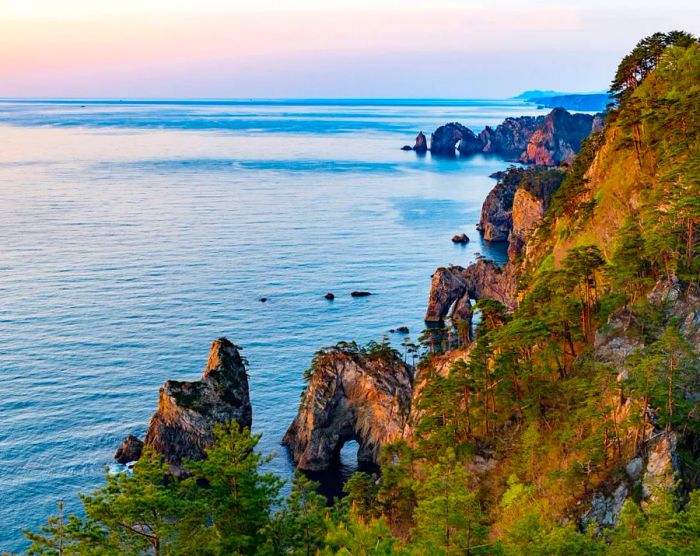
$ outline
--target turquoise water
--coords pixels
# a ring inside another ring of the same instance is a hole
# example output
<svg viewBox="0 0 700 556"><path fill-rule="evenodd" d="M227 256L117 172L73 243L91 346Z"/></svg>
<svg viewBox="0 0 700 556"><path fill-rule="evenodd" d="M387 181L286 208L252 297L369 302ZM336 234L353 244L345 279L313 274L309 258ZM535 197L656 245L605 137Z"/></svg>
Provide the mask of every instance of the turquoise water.
<svg viewBox="0 0 700 556"><path fill-rule="evenodd" d="M249 360L254 429L263 433L262 450L277 452L271 468L287 477L293 468L280 440L297 409L303 374L317 348L342 340L379 340L392 328L408 325L413 340L420 334L432 271L441 264L466 264L477 252L503 259L503 251L483 245L474 229L483 199L494 183L487 175L506 166L499 158L437 159L399 150L421 129L427 132L456 119L478 131L486 124L497 125L505 116L534 113L534 108L516 101L472 101L66 102L5 102L0 103L0 496L0 550L18 550L25 546L19 528L40 525L62 497L70 510L80 507L76 493L97 488L120 440L129 433L143 435L164 379L197 379L204 367L211 341L223 334L242 347ZM465 247L452 245L451 235L465 230L473 240ZM354 289L370 290L375 296L350 298ZM334 303L322 298L329 291L337 294Z"/></svg>

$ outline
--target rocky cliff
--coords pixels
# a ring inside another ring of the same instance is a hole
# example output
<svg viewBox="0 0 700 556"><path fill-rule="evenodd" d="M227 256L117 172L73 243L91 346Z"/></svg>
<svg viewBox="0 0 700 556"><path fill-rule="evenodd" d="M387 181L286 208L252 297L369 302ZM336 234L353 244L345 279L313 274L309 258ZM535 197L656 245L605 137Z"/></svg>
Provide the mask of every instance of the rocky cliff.
<svg viewBox="0 0 700 556"><path fill-rule="evenodd" d="M166 381L160 391L158 407L151 419L144 443L162 454L175 473L181 472L181 463L187 459L201 459L214 439L212 431L214 424L235 421L242 427L251 428L252 414L245 363L239 352L239 348L224 337L213 341L204 373L199 381ZM133 439L127 439L116 456L122 459L127 448L129 454L135 454L132 448L137 445Z"/></svg>
<svg viewBox="0 0 700 556"><path fill-rule="evenodd" d="M527 116L507 118L495 128L488 126L477 135L467 127L457 122L448 123L436 129L431 138L430 150L435 154L446 156L453 156L458 152L462 155L471 155L479 153L488 153L500 155L507 160L520 161L538 165L551 166L570 161L580 148L582 139L603 124L603 117L580 114L571 114L559 107L546 116ZM424 151L426 146L425 138L420 132L413 147L405 146L404 150Z"/></svg>
<svg viewBox="0 0 700 556"><path fill-rule="evenodd" d="M556 169L527 169L511 167L502 175L497 184L487 196L482 206L480 221L478 227L486 241L508 241L519 247L514 251L514 257L518 254L527 236L536 226L544 215L551 197L561 184L565 176L564 172Z"/></svg>
<svg viewBox="0 0 700 556"><path fill-rule="evenodd" d="M486 298L496 299L512 310L516 304L516 285L515 266L508 262L502 269L495 262L480 258L466 268L458 266L442 267L437 269L432 278L427 310L424 319L428 323L441 323L448 315L453 321L462 320L471 321L472 314L471 301Z"/></svg>
<svg viewBox="0 0 700 556"><path fill-rule="evenodd" d="M482 144L482 152L498 154L509 160L518 160L526 148L534 132L544 123L545 117L541 116L534 117L530 116L523 116L521 117L510 117L506 119L494 129L488 126L479 134L479 139Z"/></svg>
<svg viewBox="0 0 700 556"><path fill-rule="evenodd" d="M521 162L547 166L556 166L563 162L570 163L578 152L584 139L592 133L594 117L586 114L572 114L561 108L556 108L546 116L543 122L531 136L525 151L520 158Z"/></svg>
<svg viewBox="0 0 700 556"><path fill-rule="evenodd" d="M352 344L343 344L318 353L310 370L308 381L297 415L285 435L283 442L289 449L298 468L306 470L324 470L337 463L342 446L348 441L355 440L359 445L358 460L362 462L376 462L382 445L402 437L410 414L412 390L412 370L389 346L379 345L363 350Z"/></svg>

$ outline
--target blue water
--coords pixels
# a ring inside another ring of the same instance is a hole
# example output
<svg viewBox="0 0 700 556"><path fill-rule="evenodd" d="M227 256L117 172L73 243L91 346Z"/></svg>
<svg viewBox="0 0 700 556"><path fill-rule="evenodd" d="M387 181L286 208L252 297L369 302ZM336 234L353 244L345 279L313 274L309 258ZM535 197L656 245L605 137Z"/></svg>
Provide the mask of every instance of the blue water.
<svg viewBox="0 0 700 556"><path fill-rule="evenodd" d="M0 550L21 550L25 545L19 528L39 526L62 498L71 511L80 507L76 494L101 486L105 469L122 438L129 433L143 435L164 379L197 379L204 367L211 341L223 334L241 346L248 357L255 430L263 433L262 450L277 452L270 468L287 477L293 468L279 441L296 411L304 372L317 348L343 340L380 340L390 329L407 324L414 340L421 331L431 274L439 264L466 264L478 252L503 259L503 251L483 245L474 229L483 198L494 183L487 175L506 166L499 158L437 159L399 150L420 129L429 132L444 122L458 120L477 131L510 115L536 113L532 107L515 101L438 101L72 102L0 102L0 497ZM465 230L473 240L467 247L452 245L451 235ZM376 295L354 299L348 294L357 288ZM329 291L337 294L334 303L322 298Z"/></svg>

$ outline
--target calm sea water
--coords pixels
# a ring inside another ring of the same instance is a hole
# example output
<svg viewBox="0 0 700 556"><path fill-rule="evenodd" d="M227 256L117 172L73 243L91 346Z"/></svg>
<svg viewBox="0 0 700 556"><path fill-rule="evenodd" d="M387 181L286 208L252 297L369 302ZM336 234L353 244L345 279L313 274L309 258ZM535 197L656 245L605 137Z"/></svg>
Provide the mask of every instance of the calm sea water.
<svg viewBox="0 0 700 556"><path fill-rule="evenodd" d="M212 340L223 335L242 346L248 359L255 431L263 433L262 450L277 454L270 468L287 477L293 468L279 441L297 410L303 372L317 349L340 340L380 340L391 328L408 325L413 340L420 334L432 271L447 263L466 264L478 252L503 259L503 252L483 245L474 229L483 198L494 183L487 175L507 165L497 158L437 159L399 150L421 129L428 132L444 122L458 120L477 131L510 115L533 113L533 108L515 101L468 101L68 102L0 102L0 482L0 550L19 550L25 546L19 528L39 526L62 498L70 510L80 508L76 493L101 486L105 469L125 434L143 435L163 380L199 378ZM465 230L473 240L466 248L451 244L451 235ZM376 294L356 300L348 295L357 288ZM322 298L327 291L337 294L334 303ZM343 453L350 469L354 454Z"/></svg>

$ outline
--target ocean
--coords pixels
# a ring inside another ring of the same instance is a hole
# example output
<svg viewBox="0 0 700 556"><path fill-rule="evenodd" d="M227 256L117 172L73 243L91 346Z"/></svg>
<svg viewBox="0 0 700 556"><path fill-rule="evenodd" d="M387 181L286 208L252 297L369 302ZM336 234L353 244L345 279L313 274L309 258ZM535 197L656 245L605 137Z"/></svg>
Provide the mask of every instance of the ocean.
<svg viewBox="0 0 700 556"><path fill-rule="evenodd" d="M372 100L170 101L7 101L0 102L0 492L0 550L17 551L27 547L19 528L37 528L63 499L68 511L79 511L78 493L101 487L105 471L122 439L131 432L142 437L157 402L159 386L167 379L193 380L201 376L212 340L224 335L242 347L249 364L254 431L263 434L259 449L276 454L269 468L287 478L294 468L280 441L297 410L305 370L317 349L343 340L379 341L386 335L398 346L403 338L388 330L408 325L412 341L421 333L432 272L440 265L469 263L479 253L502 262L505 249L483 243L475 229L483 199L495 182L488 175L509 165L498 157L438 158L399 150L421 130L428 134L444 122L459 121L477 132L510 116L538 113L534 106L517 101ZM356 445L343 449L343 476L354 470ZM453 245L451 236L465 231L472 240L467 246ZM373 296L352 299L351 290L368 290ZM329 291L337 296L331 303L322 297Z"/></svg>

